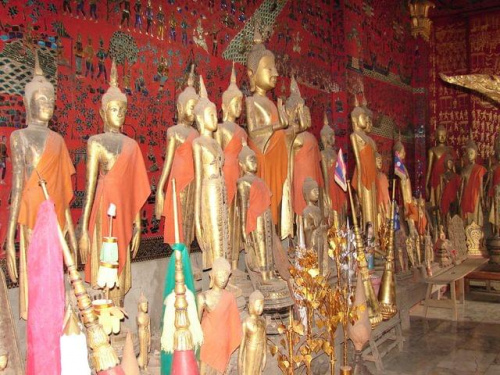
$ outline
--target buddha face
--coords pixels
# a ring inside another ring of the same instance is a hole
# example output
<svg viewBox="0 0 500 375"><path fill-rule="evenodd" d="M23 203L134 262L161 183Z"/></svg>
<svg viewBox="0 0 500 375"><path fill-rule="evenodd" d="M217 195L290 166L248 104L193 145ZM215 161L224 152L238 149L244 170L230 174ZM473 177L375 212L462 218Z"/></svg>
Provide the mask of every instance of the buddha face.
<svg viewBox="0 0 500 375"><path fill-rule="evenodd" d="M47 88L42 88L42 89L35 91L31 97L30 102L30 114L32 120L36 120L47 123L52 118L54 111L54 104L55 100L53 91Z"/></svg>
<svg viewBox="0 0 500 375"><path fill-rule="evenodd" d="M377 155L376 158L376 166L378 170L381 170L383 166L383 160L381 155Z"/></svg>
<svg viewBox="0 0 500 375"><path fill-rule="evenodd" d="M120 129L123 125L125 120L125 116L127 111L127 103L123 101L118 100L114 100L109 102L108 101L105 112L101 109L101 115L104 121L106 126L113 129Z"/></svg>
<svg viewBox="0 0 500 375"><path fill-rule="evenodd" d="M243 167L244 172L256 173L257 171L257 167L258 167L256 155L254 153L249 155L248 155L245 160Z"/></svg>
<svg viewBox="0 0 500 375"><path fill-rule="evenodd" d="M177 107L179 120L182 121L186 122L190 124L194 122L195 118L194 112L194 108L197 102L197 100L193 98L188 100L187 100L185 104L178 103Z"/></svg>
<svg viewBox="0 0 500 375"><path fill-rule="evenodd" d="M474 163L477 156L477 151L473 148L468 148L467 151L467 160L472 163Z"/></svg>
<svg viewBox="0 0 500 375"><path fill-rule="evenodd" d="M444 144L446 141L447 133L445 129L438 129L436 136L437 138L437 142L440 144Z"/></svg>
<svg viewBox="0 0 500 375"><path fill-rule="evenodd" d="M319 189L317 185L310 189L307 195L308 200L311 202L317 202L319 199Z"/></svg>
<svg viewBox="0 0 500 375"><path fill-rule="evenodd" d="M359 116L353 118L353 122L354 126L361 130L365 130L366 131L368 119L368 117L364 111L357 115Z"/></svg>
<svg viewBox="0 0 500 375"><path fill-rule="evenodd" d="M454 167L454 163L452 159L448 159L446 163L446 166L447 170L452 171Z"/></svg>
<svg viewBox="0 0 500 375"><path fill-rule="evenodd" d="M261 315L263 311L264 305L264 301L261 299L256 299L253 303L249 304L249 310L250 314Z"/></svg>
<svg viewBox="0 0 500 375"><path fill-rule="evenodd" d="M371 133L373 126L372 117L368 115L366 117L366 127L365 131L368 133Z"/></svg>
<svg viewBox="0 0 500 375"><path fill-rule="evenodd" d="M304 105L299 107L298 112L300 126L302 130L306 130L310 128L311 126L311 121L312 123L309 107L308 107Z"/></svg>
<svg viewBox="0 0 500 375"><path fill-rule="evenodd" d="M274 56L266 55L260 60L256 73L249 69L248 74L252 82L254 80L255 86L265 91L271 90L276 86L278 74L275 64L275 60Z"/></svg>
<svg viewBox="0 0 500 375"><path fill-rule="evenodd" d="M239 118L241 116L242 110L242 96L237 96L233 97L229 104L225 109L229 114L231 116L235 118Z"/></svg>
<svg viewBox="0 0 500 375"><path fill-rule="evenodd" d="M403 146L400 150L396 151L397 155L403 160L404 160L406 155L405 149Z"/></svg>
<svg viewBox="0 0 500 375"><path fill-rule="evenodd" d="M143 312L147 312L148 310L148 302L141 302L139 305L139 309Z"/></svg>
<svg viewBox="0 0 500 375"><path fill-rule="evenodd" d="M213 285L221 289L223 289L226 287L230 274L231 273L225 270L215 270L215 268L212 272L212 279Z"/></svg>
<svg viewBox="0 0 500 375"><path fill-rule="evenodd" d="M201 128L211 132L217 130L217 116L216 109L214 105L208 105L204 110L202 116L197 120L204 125Z"/></svg>

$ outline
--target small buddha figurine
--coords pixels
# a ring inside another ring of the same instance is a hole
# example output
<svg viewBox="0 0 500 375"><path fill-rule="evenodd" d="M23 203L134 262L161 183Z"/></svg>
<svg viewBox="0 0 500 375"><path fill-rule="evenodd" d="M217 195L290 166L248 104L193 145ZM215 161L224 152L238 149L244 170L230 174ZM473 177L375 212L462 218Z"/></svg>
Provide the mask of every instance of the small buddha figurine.
<svg viewBox="0 0 500 375"><path fill-rule="evenodd" d="M362 213L363 225L370 221L374 226L374 232L378 234L377 209L377 198L376 181L377 173L375 157L377 149L375 142L366 132L368 117L365 109L359 106L356 99L356 105L354 109L351 113L351 118L353 126L353 132L350 137L353 148L356 164L352 184L353 188L356 190L361 207Z"/></svg>
<svg viewBox="0 0 500 375"><path fill-rule="evenodd" d="M434 250L435 258L441 268L449 266L452 264L452 254L453 246L450 240L447 239L445 234L444 227L441 225L439 228L439 237L434 246Z"/></svg>
<svg viewBox="0 0 500 375"><path fill-rule="evenodd" d="M338 156L334 148L335 142L335 131L330 127L326 113L324 115L324 123L320 132L320 136L323 150L321 152L321 162L324 185L323 201L324 211L324 216L326 217L329 224L333 224L338 228L340 228L340 224L344 222L343 216L345 215L347 202L345 193L335 180L335 170Z"/></svg>
<svg viewBox="0 0 500 375"><path fill-rule="evenodd" d="M258 290L256 290L249 295L248 309L249 315L243 322L243 333L239 351L238 362L238 374L243 375L258 375L262 374L266 364L267 345L266 340L266 321L261 316L263 312L264 304L264 295Z"/></svg>
<svg viewBox="0 0 500 375"><path fill-rule="evenodd" d="M404 208L404 215L409 227L409 233L412 238L417 238L416 223L418 220L418 210L413 200L411 182L409 174L404 164L406 156L405 147L399 139L394 145L393 148L395 156L401 161L400 165L395 167L395 174L400 178L400 190L402 195Z"/></svg>
<svg viewBox="0 0 500 375"><path fill-rule="evenodd" d="M461 176L462 178L462 182L460 190L460 200L461 216L464 221L464 225L467 226L474 222L481 227L483 226L483 211L482 207L484 207L483 178L487 172L485 168L481 165L476 163L476 161L478 150L476 143L470 139L466 146L466 150L467 158L469 163L463 168Z"/></svg>
<svg viewBox="0 0 500 375"><path fill-rule="evenodd" d="M227 285L231 272L231 266L227 260L223 258L218 258L213 261L213 265L211 275L210 289L198 295L198 313L203 333L203 343L201 347L200 356L201 363L200 370L200 375L221 375L225 372L232 353L237 349L240 344L242 336L241 322L237 305L234 295L225 289Z"/></svg>
<svg viewBox="0 0 500 375"><path fill-rule="evenodd" d="M318 204L319 198L319 187L316 181L310 177L307 177L304 182L302 189L304 198L307 205L303 211L302 217L305 246L308 249L313 249L317 251L318 255L318 264L323 275L327 274L329 270L328 263L328 254L327 225L323 223L323 216Z"/></svg>
<svg viewBox="0 0 500 375"><path fill-rule="evenodd" d="M292 77L291 84L291 94L286 103L286 109L290 124L298 124L299 130L292 143L292 156L291 160L293 169L292 176L292 207L296 218L301 217L306 206L306 201L303 194L305 181L308 177L313 179L317 184L319 188L324 188L323 177L321 169L321 155L316 137L308 131L311 126L311 118L309 108L305 106L305 102L300 93L298 85L294 77ZM320 204L318 195L318 204Z"/></svg>
<svg viewBox="0 0 500 375"><path fill-rule="evenodd" d="M155 218L159 220L165 215L164 242L171 245L175 243L174 226L174 215L172 191L172 180L175 179L180 231L180 241L189 248L194 238L194 200L195 178L192 142L200 134L192 126L195 119L194 108L200 98L194 88L194 66L192 64L187 86L177 99L177 112L178 124L167 129L167 143L165 161L157 188L155 208ZM165 193L165 184L167 187Z"/></svg>
<svg viewBox="0 0 500 375"><path fill-rule="evenodd" d="M63 232L69 235L70 245L76 257L77 244L69 207L73 194L71 177L75 172L68 150L62 137L57 133L48 128L49 121L53 118L55 95L54 86L46 79L38 61L38 52L35 50L35 66L33 80L26 85L23 99L26 110L27 127L13 132L10 137L12 168L12 185L10 210L7 228L6 244L7 266L10 279L15 283L19 279L19 291L20 317L26 320L28 316L28 284L27 253L39 206L45 199L43 192L39 184L40 179L45 180L50 198L54 201L58 222ZM20 242L20 262L19 275L17 269L15 242L16 231L18 223Z"/></svg>
<svg viewBox="0 0 500 375"><path fill-rule="evenodd" d="M237 269L239 254L241 248L239 219L237 213L236 187L238 178L240 177L240 169L238 160L238 156L242 148L243 142L247 142L247 134L239 125L235 123L236 119L240 117L242 110L242 105L243 95L236 83L235 69L233 64L230 84L227 90L223 93L222 97L223 123L219 125L214 137L224 151L224 164L223 169L226 186L227 195L229 232L230 232L231 246L228 258L231 262L233 270Z"/></svg>
<svg viewBox="0 0 500 375"><path fill-rule="evenodd" d="M151 337L150 322L150 318L148 314L148 301L142 292L138 302L138 313L136 319L138 329L139 345L139 350L138 363L139 367L143 370L147 370L148 361L148 357L151 347Z"/></svg>
<svg viewBox="0 0 500 375"><path fill-rule="evenodd" d="M86 186L79 240L80 253L85 262L85 281L97 288L97 278L100 262L101 245L109 225L109 220L113 220L113 236L117 238L118 246L118 285L110 290L110 297L116 306L123 306L124 298L131 286L131 258L135 257L140 245L141 231L141 220L140 211L150 194L150 186L142 153L136 141L121 133L127 109L127 97L119 90L116 65L113 60L110 77L110 87L103 96L100 114L104 123L104 133L91 136L87 144ZM112 202L116 207L116 218L106 215L106 210Z"/></svg>
<svg viewBox="0 0 500 375"><path fill-rule="evenodd" d="M389 184L387 176L383 171L383 160L382 155L377 152L376 155L377 179L376 178L377 188L377 203L378 211L377 215L379 228L391 218L391 205L389 191Z"/></svg>
<svg viewBox="0 0 500 375"><path fill-rule="evenodd" d="M436 130L436 139L437 145L428 150L428 162L426 180L426 188L427 196L433 207L439 207L442 193L440 186L441 176L445 171L445 155L449 153L454 157L455 153L451 147L446 144L447 140L447 130L443 125L439 125Z"/></svg>
<svg viewBox="0 0 500 375"><path fill-rule="evenodd" d="M494 236L500 236L500 137L497 137L494 146L494 161L489 169L490 175L488 181L488 195L490 199L489 216L489 221L492 225L492 232Z"/></svg>
<svg viewBox="0 0 500 375"><path fill-rule="evenodd" d="M451 217L458 212L456 211L458 195L461 184L461 178L455 171L455 162L452 156L449 153L445 155L444 166L445 164L445 170L441 177L440 187L439 188L442 193L441 197L440 206L443 226L447 229L450 216Z"/></svg>
<svg viewBox="0 0 500 375"><path fill-rule="evenodd" d="M193 151L195 178L195 203L194 207L196 236L203 253L203 270L210 269L214 260L220 257L227 259L230 247L229 230L227 212L227 196L223 170L224 154L220 146L213 137L213 133L217 130L217 111L215 105L208 98L202 76L200 76L200 99L194 109L195 118L201 135L193 141Z"/></svg>
<svg viewBox="0 0 500 375"><path fill-rule="evenodd" d="M272 192L271 207L273 222L279 227L281 221L280 208L285 180L287 176L288 164L288 154L286 144L286 137L283 129L288 126L286 112L280 99L277 106L267 97L267 93L276 87L278 73L276 69L274 54L265 48L262 37L256 26L254 38L254 45L248 55L247 60L247 71L250 83L250 89L254 94L246 99L247 120L249 136L249 146L256 152L258 163L258 176L263 179ZM291 218L285 217L284 219L287 223Z"/></svg>

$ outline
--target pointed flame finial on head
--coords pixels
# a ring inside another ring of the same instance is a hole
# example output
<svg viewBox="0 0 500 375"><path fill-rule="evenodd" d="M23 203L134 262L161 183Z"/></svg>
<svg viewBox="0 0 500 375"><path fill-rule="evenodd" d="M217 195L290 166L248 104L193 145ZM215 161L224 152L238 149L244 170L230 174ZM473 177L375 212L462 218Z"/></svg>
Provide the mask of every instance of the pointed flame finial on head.
<svg viewBox="0 0 500 375"><path fill-rule="evenodd" d="M34 53L34 61L35 59L34 68L34 76L44 76L44 73L40 65L38 52L38 48Z"/></svg>
<svg viewBox="0 0 500 375"><path fill-rule="evenodd" d="M113 87L118 87L118 76L116 64L116 60L114 59L113 58L112 63L110 75L110 86Z"/></svg>
<svg viewBox="0 0 500 375"><path fill-rule="evenodd" d="M195 75L194 71L195 67L195 64L192 64L190 69L190 73L189 74L187 83L188 87L193 87L194 85L195 79Z"/></svg>
<svg viewBox="0 0 500 375"><path fill-rule="evenodd" d="M359 101L356 93L354 96L354 105L355 107L359 107L360 105L359 106Z"/></svg>
<svg viewBox="0 0 500 375"><path fill-rule="evenodd" d="M292 74L290 85L290 91L291 95L296 95L299 97L301 97L301 95L299 87L294 74L293 76Z"/></svg>
<svg viewBox="0 0 500 375"><path fill-rule="evenodd" d="M261 44L264 42L263 39L262 35L259 29L260 29L260 20L256 20L254 26L254 35L253 40L254 44Z"/></svg>
<svg viewBox="0 0 500 375"><path fill-rule="evenodd" d="M235 68L235 64L233 60L232 67L230 82L231 84L235 84L235 85L237 84Z"/></svg>
<svg viewBox="0 0 500 375"><path fill-rule="evenodd" d="M203 77L200 73L200 81L199 94L200 98L207 98L208 100L208 96L206 88L204 82Z"/></svg>
<svg viewBox="0 0 500 375"><path fill-rule="evenodd" d="M328 117L326 111L324 112L323 121L323 125L325 126L329 126L329 122Z"/></svg>

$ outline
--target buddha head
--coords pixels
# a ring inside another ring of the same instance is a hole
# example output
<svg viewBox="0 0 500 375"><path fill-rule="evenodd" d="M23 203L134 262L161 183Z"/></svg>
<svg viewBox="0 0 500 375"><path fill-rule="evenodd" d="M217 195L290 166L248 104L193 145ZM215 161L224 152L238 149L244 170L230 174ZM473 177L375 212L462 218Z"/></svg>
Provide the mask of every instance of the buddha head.
<svg viewBox="0 0 500 375"><path fill-rule="evenodd" d="M366 131L367 126L368 118L367 114L364 108L360 106L358 102L357 97L355 97L355 107L351 113L352 114L350 114L354 132L355 131Z"/></svg>
<svg viewBox="0 0 500 375"><path fill-rule="evenodd" d="M178 123L184 123L190 125L194 122L195 118L194 113L194 109L199 99L199 97L194 88L194 64L192 64L188 79L187 86L179 95L177 101L177 105Z"/></svg>
<svg viewBox="0 0 500 375"><path fill-rule="evenodd" d="M406 156L405 148L400 139L394 144L393 149L394 153L402 160L404 160Z"/></svg>
<svg viewBox="0 0 500 375"><path fill-rule="evenodd" d="M237 86L235 70L233 62L231 75L230 84L226 91L224 91L222 95L222 99L223 121L230 121L234 122L234 120L240 117L242 110L242 106L243 94Z"/></svg>
<svg viewBox="0 0 500 375"><path fill-rule="evenodd" d="M247 57L247 72L249 79L251 92L253 92L260 88L261 94L271 90L276 86L278 74L275 63L275 56L271 51L267 50L263 43L263 39L258 29L258 25L256 25L254 35L254 44Z"/></svg>
<svg viewBox="0 0 500 375"><path fill-rule="evenodd" d="M383 168L383 159L381 154L377 152L376 154L376 158L375 158L377 170L381 171Z"/></svg>
<svg viewBox="0 0 500 375"><path fill-rule="evenodd" d="M300 90L296 80L293 75L290 82L290 95L285 104L285 108L288 116L289 121L294 127L296 131L300 130L305 124L302 124L303 118L303 109L305 105L305 101L301 96Z"/></svg>
<svg viewBox="0 0 500 375"><path fill-rule="evenodd" d="M217 110L215 104L208 99L208 95L204 83L203 78L200 74L200 97L194 108L194 114L198 128L201 135L207 132L214 132L217 128Z"/></svg>
<svg viewBox="0 0 500 375"><path fill-rule="evenodd" d="M453 171L455 166L455 162L454 159L450 153L447 153L444 160L444 165L446 170L449 171Z"/></svg>
<svg viewBox="0 0 500 375"><path fill-rule="evenodd" d="M470 164L474 164L477 157L478 149L477 145L473 140L469 140L466 145L466 155L467 159Z"/></svg>
<svg viewBox="0 0 500 375"><path fill-rule="evenodd" d="M224 258L220 257L215 259L212 266L212 270L210 276L211 279L210 284L210 288L214 288L223 289L225 288L228 282L229 278L231 274L231 266L229 262Z"/></svg>
<svg viewBox="0 0 500 375"><path fill-rule="evenodd" d="M101 117L104 122L104 131L119 132L124 123L127 110L127 97L118 87L118 77L117 72L116 63L113 59L110 75L110 86L107 91L103 96L100 112Z"/></svg>
<svg viewBox="0 0 500 375"><path fill-rule="evenodd" d="M438 144L442 144L441 145L446 143L447 135L447 130L443 125L439 125L436 130L436 140Z"/></svg>
<svg viewBox="0 0 500 375"><path fill-rule="evenodd" d="M146 313L148 310L148 301L144 294L142 292L138 301L138 311Z"/></svg>
<svg viewBox="0 0 500 375"><path fill-rule="evenodd" d="M247 146L246 142L244 142L243 146L238 156L239 163L240 167L244 173L249 173L256 174L258 166L257 162L257 158L255 152Z"/></svg>
<svg viewBox="0 0 500 375"><path fill-rule="evenodd" d="M54 113L55 99L55 93L53 85L44 77L44 74L40 66L37 51L35 51L35 65L33 78L26 86L23 100L26 108L27 118L27 124L35 123L47 126Z"/></svg>
<svg viewBox="0 0 500 375"><path fill-rule="evenodd" d="M335 134L334 130L330 127L328 120L327 114L325 112L324 117L324 121L323 126L320 132L321 143L322 143L324 149L329 148L333 148L335 144Z"/></svg>
<svg viewBox="0 0 500 375"><path fill-rule="evenodd" d="M366 114L366 130L365 128L366 133L371 133L373 126L373 112L367 107L366 102L363 106L363 108Z"/></svg>
<svg viewBox="0 0 500 375"><path fill-rule="evenodd" d="M258 290L255 290L250 294L249 299L248 307L250 315L255 315L259 316L262 314L264 307L264 297L262 293Z"/></svg>
<svg viewBox="0 0 500 375"><path fill-rule="evenodd" d="M302 191L303 189L303 194L304 200L308 203L314 203L318 202L319 198L319 188L318 184L315 180L310 177L307 177L304 181Z"/></svg>

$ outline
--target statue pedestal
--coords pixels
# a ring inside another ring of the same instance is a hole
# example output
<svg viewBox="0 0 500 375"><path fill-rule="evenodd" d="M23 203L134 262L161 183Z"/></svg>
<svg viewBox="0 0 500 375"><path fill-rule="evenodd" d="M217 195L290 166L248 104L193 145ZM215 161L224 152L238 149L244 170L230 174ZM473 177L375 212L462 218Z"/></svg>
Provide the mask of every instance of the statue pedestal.
<svg viewBox="0 0 500 375"><path fill-rule="evenodd" d="M500 264L500 237L496 236L494 237L487 238L486 245L490 258L490 263L499 264Z"/></svg>

